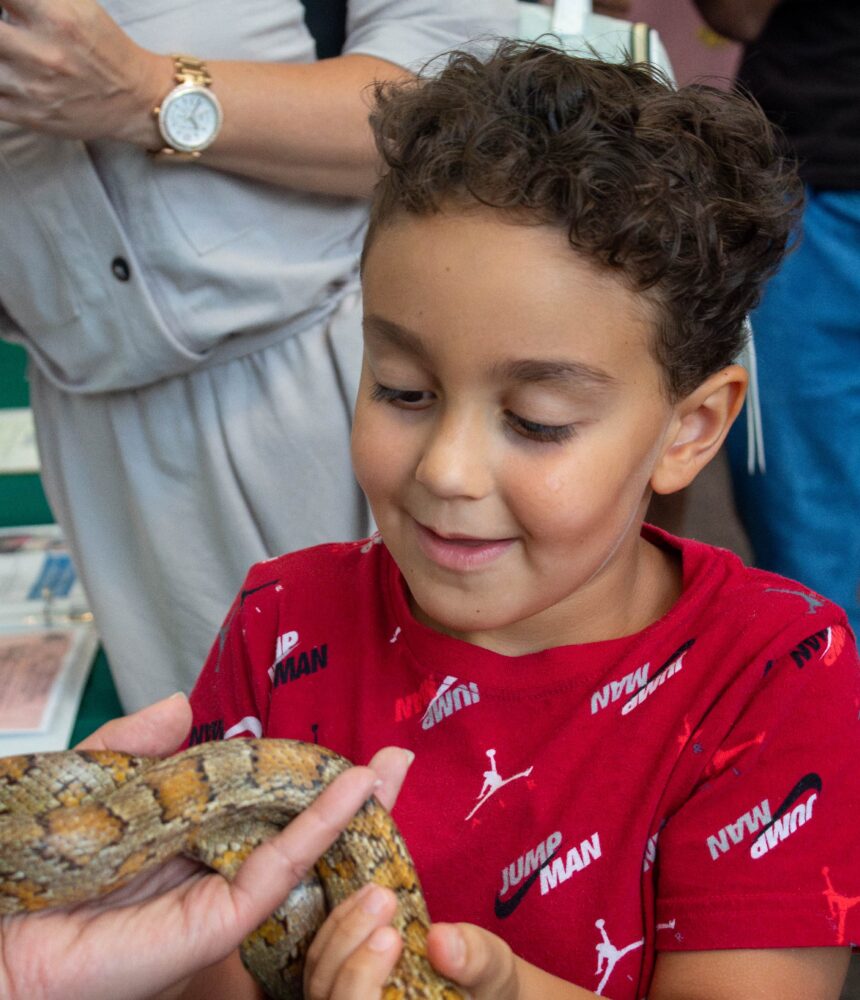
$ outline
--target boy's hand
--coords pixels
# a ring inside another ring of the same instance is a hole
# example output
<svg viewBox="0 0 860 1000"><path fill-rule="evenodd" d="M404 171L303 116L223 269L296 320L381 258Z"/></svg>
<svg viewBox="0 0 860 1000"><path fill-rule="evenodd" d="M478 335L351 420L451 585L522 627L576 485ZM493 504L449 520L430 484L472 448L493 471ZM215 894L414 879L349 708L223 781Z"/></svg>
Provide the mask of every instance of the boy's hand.
<svg viewBox="0 0 860 1000"><path fill-rule="evenodd" d="M396 898L393 892L376 885L366 885L333 909L316 935L307 955L304 977L304 1000L365 1000L381 996L382 987L402 951L402 942L398 933L390 924L396 909Z"/></svg>
<svg viewBox="0 0 860 1000"><path fill-rule="evenodd" d="M380 998L383 985L400 955L402 942L391 924L397 902L393 893L378 886L366 886L333 910L317 935L309 951L305 972L305 1000L366 1000ZM528 996L546 1000L573 1000L595 996L590 992L565 982L519 959L501 938L475 925L439 923L431 926L427 943L429 960L438 972L460 986L470 1000L524 1000Z"/></svg>
<svg viewBox="0 0 860 1000"><path fill-rule="evenodd" d="M402 941L390 923L396 910L396 898L391 891L378 886L366 886L334 909L318 933L309 951L305 969L305 1000L362 1000L379 997L383 985L402 951ZM517 1000L520 996L519 963L508 945L496 935L470 924L435 924L428 935L428 955L433 966L443 975L462 986L473 1000Z"/></svg>

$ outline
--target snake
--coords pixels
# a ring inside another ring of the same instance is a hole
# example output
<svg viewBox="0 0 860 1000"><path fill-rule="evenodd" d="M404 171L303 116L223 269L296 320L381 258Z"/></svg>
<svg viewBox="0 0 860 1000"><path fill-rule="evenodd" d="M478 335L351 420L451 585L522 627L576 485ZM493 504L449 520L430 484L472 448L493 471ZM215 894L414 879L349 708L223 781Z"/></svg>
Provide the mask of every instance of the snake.
<svg viewBox="0 0 860 1000"><path fill-rule="evenodd" d="M249 853L300 814L337 775L352 765L344 757L319 745L295 740L260 738L201 743L166 758L143 757L112 750L71 750L0 757L0 914L38 911L96 899L159 867L178 855L185 855L232 879ZM434 971L425 952L430 920L416 870L401 833L384 807L371 797L280 907L240 944L242 961L268 995L278 1000L303 1000L302 976L306 952L327 912L369 881L392 889L398 899L393 924L403 939L402 954L382 988L382 1000L464 1000L462 991Z"/></svg>

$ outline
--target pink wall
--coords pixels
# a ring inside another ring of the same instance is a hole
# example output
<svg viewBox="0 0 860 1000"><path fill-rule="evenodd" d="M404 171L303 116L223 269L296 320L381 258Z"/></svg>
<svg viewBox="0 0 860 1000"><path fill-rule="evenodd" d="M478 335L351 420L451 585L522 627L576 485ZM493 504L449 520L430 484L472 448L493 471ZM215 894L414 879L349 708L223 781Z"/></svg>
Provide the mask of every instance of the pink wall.
<svg viewBox="0 0 860 1000"><path fill-rule="evenodd" d="M635 21L645 21L658 30L669 55L679 85L702 77L711 85L726 86L734 73L740 53L740 47L716 34L704 24L690 0L632 0L629 18Z"/></svg>

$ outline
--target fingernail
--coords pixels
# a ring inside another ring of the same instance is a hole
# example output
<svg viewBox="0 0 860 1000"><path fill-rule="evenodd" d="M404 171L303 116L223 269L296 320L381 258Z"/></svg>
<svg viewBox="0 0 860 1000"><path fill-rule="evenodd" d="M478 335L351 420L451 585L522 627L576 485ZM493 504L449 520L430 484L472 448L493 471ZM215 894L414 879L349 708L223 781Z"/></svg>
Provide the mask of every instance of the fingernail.
<svg viewBox="0 0 860 1000"><path fill-rule="evenodd" d="M404 748L401 747L397 748L404 757L407 767L411 766L415 758L415 753L411 750Z"/></svg>
<svg viewBox="0 0 860 1000"><path fill-rule="evenodd" d="M451 925L448 929L447 934L448 939L447 948L450 961L457 967L463 966L465 959L465 942L462 934L456 926Z"/></svg>
<svg viewBox="0 0 860 1000"><path fill-rule="evenodd" d="M373 951L378 952L383 952L391 949L396 942L397 932L391 926L386 926L377 929L372 933L367 942L368 948Z"/></svg>
<svg viewBox="0 0 860 1000"><path fill-rule="evenodd" d="M385 893L376 886L372 886L370 890L363 899L361 905L364 912L375 915L381 912L385 905L387 898Z"/></svg>

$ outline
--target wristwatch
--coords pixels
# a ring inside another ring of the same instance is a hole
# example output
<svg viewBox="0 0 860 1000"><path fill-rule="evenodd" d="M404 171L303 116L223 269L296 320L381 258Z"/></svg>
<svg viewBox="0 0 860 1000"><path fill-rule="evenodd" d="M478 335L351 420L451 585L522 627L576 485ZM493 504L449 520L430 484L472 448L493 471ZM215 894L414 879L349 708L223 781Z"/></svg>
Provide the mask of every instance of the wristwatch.
<svg viewBox="0 0 860 1000"><path fill-rule="evenodd" d="M213 142L221 127L223 114L219 101L210 88L211 77L204 62L192 56L173 54L176 85L153 111L165 146L156 152L156 156L168 156L186 160L196 159Z"/></svg>

